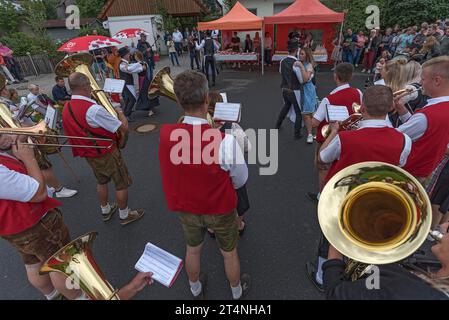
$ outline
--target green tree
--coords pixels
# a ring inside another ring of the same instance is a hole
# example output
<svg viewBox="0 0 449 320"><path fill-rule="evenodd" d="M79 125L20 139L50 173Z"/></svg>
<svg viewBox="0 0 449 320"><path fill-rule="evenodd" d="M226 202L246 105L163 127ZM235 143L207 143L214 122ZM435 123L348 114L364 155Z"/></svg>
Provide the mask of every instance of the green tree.
<svg viewBox="0 0 449 320"><path fill-rule="evenodd" d="M237 0L225 0L223 2L224 8L223 8L225 13L226 12L227 12L232 9L232 7L236 4Z"/></svg>
<svg viewBox="0 0 449 320"><path fill-rule="evenodd" d="M21 18L20 17L20 13L15 7L11 1L7 0L0 0L0 33L5 34L11 32L17 32L19 27Z"/></svg>
<svg viewBox="0 0 449 320"><path fill-rule="evenodd" d="M398 1L386 0L385 24L390 26L398 24L402 27L404 27L421 24L423 22L434 22L438 19L444 19L449 18L449 1L433 0L426 0L425 2L418 0L408 0Z"/></svg>
<svg viewBox="0 0 449 320"><path fill-rule="evenodd" d="M24 19L26 23L30 26L34 33L38 36L43 36L45 33L45 29L44 25L47 18L47 10L43 0L26 0L21 3L25 11L24 15Z"/></svg>
<svg viewBox="0 0 449 320"><path fill-rule="evenodd" d="M105 4L105 0L76 0L76 5L78 5L80 9L80 14L82 18L96 18Z"/></svg>

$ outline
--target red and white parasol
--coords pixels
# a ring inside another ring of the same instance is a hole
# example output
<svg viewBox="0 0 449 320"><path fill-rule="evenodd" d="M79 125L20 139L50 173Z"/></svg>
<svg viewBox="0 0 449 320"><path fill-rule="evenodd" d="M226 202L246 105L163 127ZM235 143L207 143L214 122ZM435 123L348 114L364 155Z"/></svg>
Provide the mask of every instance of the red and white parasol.
<svg viewBox="0 0 449 320"><path fill-rule="evenodd" d="M112 37L115 39L125 39L140 38L141 33L142 34L144 34L148 37L149 33L143 29L139 28L132 28L130 29L125 29L118 32Z"/></svg>
<svg viewBox="0 0 449 320"><path fill-rule="evenodd" d="M118 46L122 44L121 42L115 39L103 36L99 36L95 35L96 36L87 36L75 38L67 42L61 46L58 50L59 51L67 52L72 53L84 51L90 51L98 49L103 48Z"/></svg>

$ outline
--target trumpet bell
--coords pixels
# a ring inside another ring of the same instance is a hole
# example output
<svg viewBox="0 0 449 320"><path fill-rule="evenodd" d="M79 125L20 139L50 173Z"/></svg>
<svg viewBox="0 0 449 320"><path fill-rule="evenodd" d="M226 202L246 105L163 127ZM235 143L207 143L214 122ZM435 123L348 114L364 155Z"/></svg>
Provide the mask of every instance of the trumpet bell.
<svg viewBox="0 0 449 320"><path fill-rule="evenodd" d="M157 73L151 83L149 89L148 95L150 100L152 100L160 96L164 96L176 102L177 100L174 90L174 81L170 74L170 67L165 67Z"/></svg>
<svg viewBox="0 0 449 320"><path fill-rule="evenodd" d="M71 73L76 72L78 67L84 65L91 66L94 60L94 58L91 54L87 53L78 53L71 55L61 61L57 65L55 69L55 74L59 76L65 77L69 77Z"/></svg>
<svg viewBox="0 0 449 320"><path fill-rule="evenodd" d="M91 300L118 300L119 298L116 292L108 282L93 258L91 247L97 235L97 232L92 232L76 239L58 251L44 263L40 270L41 275L51 272L57 272L66 275L72 282L73 288L80 288Z"/></svg>
<svg viewBox="0 0 449 320"><path fill-rule="evenodd" d="M413 253L422 245L430 231L432 215L430 201L424 188L414 177L400 168L385 163L375 162L366 162L351 166L337 173L328 183L321 194L318 209L319 223L326 238L342 254L361 263L378 265L396 262L404 259Z"/></svg>

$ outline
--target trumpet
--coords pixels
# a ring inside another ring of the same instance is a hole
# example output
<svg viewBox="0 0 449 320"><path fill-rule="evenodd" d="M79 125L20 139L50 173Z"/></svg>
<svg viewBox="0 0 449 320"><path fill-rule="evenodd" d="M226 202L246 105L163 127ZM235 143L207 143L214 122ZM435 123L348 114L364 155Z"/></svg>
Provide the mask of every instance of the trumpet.
<svg viewBox="0 0 449 320"><path fill-rule="evenodd" d="M407 88L400 90L397 91L393 93L393 96L394 100L397 100L402 98L415 92L421 91L422 87L417 87L419 88Z"/></svg>

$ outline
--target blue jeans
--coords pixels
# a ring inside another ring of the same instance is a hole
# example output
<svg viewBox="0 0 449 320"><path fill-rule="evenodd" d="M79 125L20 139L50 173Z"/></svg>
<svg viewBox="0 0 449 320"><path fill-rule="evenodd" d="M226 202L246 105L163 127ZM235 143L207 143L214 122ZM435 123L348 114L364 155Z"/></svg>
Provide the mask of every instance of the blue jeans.
<svg viewBox="0 0 449 320"><path fill-rule="evenodd" d="M343 50L342 57L343 62L353 63L353 55L352 50Z"/></svg>
<svg viewBox="0 0 449 320"><path fill-rule="evenodd" d="M175 65L175 61L174 63L175 59L177 64L179 67L179 62L178 57L176 52L171 52L170 55L171 61L173 65L174 67Z"/></svg>
<svg viewBox="0 0 449 320"><path fill-rule="evenodd" d="M353 62L353 64L357 64L358 66L360 59L363 48L358 49L357 47L355 50L355 52Z"/></svg>
<svg viewBox="0 0 449 320"><path fill-rule="evenodd" d="M182 55L182 43L180 42L175 42L174 45L175 43L175 48L178 54L178 55Z"/></svg>
<svg viewBox="0 0 449 320"><path fill-rule="evenodd" d="M192 71L194 68L194 62L196 63L197 69L200 69L198 55L196 53L192 53L191 51L190 55L190 59L191 67Z"/></svg>

